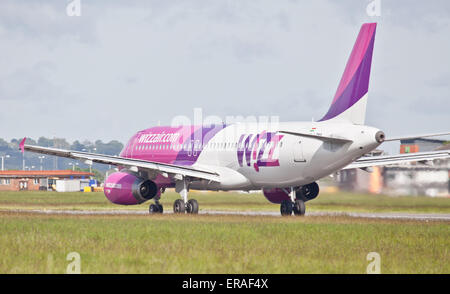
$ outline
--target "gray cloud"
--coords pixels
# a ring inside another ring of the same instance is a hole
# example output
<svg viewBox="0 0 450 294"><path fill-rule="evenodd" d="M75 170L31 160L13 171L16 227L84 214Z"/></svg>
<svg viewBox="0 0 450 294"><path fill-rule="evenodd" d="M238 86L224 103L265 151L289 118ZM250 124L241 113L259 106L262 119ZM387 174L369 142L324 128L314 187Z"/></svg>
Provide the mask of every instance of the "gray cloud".
<svg viewBox="0 0 450 294"><path fill-rule="evenodd" d="M55 136L73 139L118 139L124 142L134 132L158 123L168 124L174 115L192 115L193 107L202 107L204 115L280 115L281 121L319 119L328 109L361 23L378 21L370 89L367 122L392 134L399 134L445 130L450 126L448 84L450 57L450 5L445 1L404 1L382 0L382 16L377 18L366 16L367 1L223 1L134 1L121 2L82 0L82 17L68 17L64 9L69 1L9 1L0 2L0 43L3 57L0 61L0 122L2 126L0 137L41 136Z"/></svg>
<svg viewBox="0 0 450 294"><path fill-rule="evenodd" d="M30 40L41 41L45 42L50 46L55 45L56 42L64 41L60 38L73 38L80 42L91 42L95 41L95 25L93 17L87 13L81 18L67 16L65 11L68 1L24 1L4 0L0 5L0 25L6 33L15 35Z"/></svg>

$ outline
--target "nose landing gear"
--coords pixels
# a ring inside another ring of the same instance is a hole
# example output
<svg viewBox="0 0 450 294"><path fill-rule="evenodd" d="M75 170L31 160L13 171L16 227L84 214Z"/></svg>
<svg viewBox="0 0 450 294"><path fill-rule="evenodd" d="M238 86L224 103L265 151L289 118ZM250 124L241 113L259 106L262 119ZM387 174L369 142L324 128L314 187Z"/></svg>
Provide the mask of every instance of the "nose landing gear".
<svg viewBox="0 0 450 294"><path fill-rule="evenodd" d="M181 214L185 213L194 214L198 214L199 209L199 205L197 200L193 199L187 200L188 192L188 184L187 180L183 178L184 179L176 181L175 191L179 193L182 199L176 199L173 206L173 210L175 214ZM159 196L154 198L156 203L150 204L149 209L149 214L163 213L163 206L159 202Z"/></svg>
<svg viewBox="0 0 450 294"><path fill-rule="evenodd" d="M159 203L159 200L155 200L155 204L150 204L149 208L149 212L150 214L161 213L162 215L163 211L163 208L162 204Z"/></svg>
<svg viewBox="0 0 450 294"><path fill-rule="evenodd" d="M313 183L308 185L304 186L300 189L300 195L297 195L297 190L295 187L291 187L289 193L290 200L282 200L280 207L280 211L282 216L292 215L293 212L297 216L301 216L305 215L305 209L306 211L305 202L316 197L318 193L318 185L315 183ZM306 195L303 195L306 193L303 191L307 191ZM315 189L310 188L314 186Z"/></svg>

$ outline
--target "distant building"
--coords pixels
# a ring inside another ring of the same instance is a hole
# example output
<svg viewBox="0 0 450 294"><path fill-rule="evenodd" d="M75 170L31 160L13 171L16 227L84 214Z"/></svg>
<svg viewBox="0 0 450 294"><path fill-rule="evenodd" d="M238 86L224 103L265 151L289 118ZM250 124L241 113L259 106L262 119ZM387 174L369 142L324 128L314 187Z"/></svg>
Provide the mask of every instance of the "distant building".
<svg viewBox="0 0 450 294"><path fill-rule="evenodd" d="M385 167L382 175L384 183L383 192L388 194L405 195L416 195L439 196L449 196L449 171L448 167L439 165L426 165L418 164L414 165L397 165Z"/></svg>
<svg viewBox="0 0 450 294"><path fill-rule="evenodd" d="M11 191L34 190L46 190L51 189L56 182L56 180L67 179L88 179L95 174L92 173L68 170L57 170L35 171L10 170L6 171L0 171L0 191Z"/></svg>
<svg viewBox="0 0 450 294"><path fill-rule="evenodd" d="M423 152L432 151L442 146L446 142L442 140L429 139L421 138L415 138L417 139L401 140L400 143L401 143L400 148L400 152L401 154L406 153Z"/></svg>
<svg viewBox="0 0 450 294"><path fill-rule="evenodd" d="M364 191L365 192L378 193L381 191L383 184L382 178L380 176L381 167L372 167L372 173L359 169L353 169L341 170L337 175L336 179L340 188L346 190ZM365 155L366 157L377 156L383 155L383 150L376 149Z"/></svg>
<svg viewBox="0 0 450 294"><path fill-rule="evenodd" d="M387 166L384 170L384 180L385 182L384 189L387 193L417 195L440 196L448 196L450 193L450 160L446 159L438 159L426 164L421 164L413 163L405 165L401 165ZM403 146L410 144L422 152L427 151L442 150L446 150L450 149L450 144L444 144L445 141L437 140L417 139L415 140L408 140Z"/></svg>

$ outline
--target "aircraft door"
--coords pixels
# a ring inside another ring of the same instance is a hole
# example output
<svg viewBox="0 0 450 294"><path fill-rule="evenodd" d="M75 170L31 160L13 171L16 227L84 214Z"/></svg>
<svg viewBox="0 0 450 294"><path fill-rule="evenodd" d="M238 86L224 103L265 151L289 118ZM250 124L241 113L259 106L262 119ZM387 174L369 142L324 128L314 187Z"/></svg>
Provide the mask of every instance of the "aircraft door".
<svg viewBox="0 0 450 294"><path fill-rule="evenodd" d="M295 141L293 150L293 154L294 162L306 162L303 151L303 144L301 140L297 140L299 141Z"/></svg>

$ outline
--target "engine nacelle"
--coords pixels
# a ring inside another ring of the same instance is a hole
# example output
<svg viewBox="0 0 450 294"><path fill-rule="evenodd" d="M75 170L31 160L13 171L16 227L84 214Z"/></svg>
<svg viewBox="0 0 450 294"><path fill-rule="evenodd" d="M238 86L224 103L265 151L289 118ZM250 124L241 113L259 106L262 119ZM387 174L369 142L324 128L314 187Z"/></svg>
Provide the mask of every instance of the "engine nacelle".
<svg viewBox="0 0 450 294"><path fill-rule="evenodd" d="M317 197L319 193L319 188L318 183L315 182L296 188L296 198L304 201L305 202L313 199ZM280 204L284 200L291 200L288 192L287 194L288 189L275 188L271 189L263 189L263 193L267 200L271 202L276 204Z"/></svg>
<svg viewBox="0 0 450 294"><path fill-rule="evenodd" d="M109 175L104 184L104 193L108 200L116 204L128 205L139 204L155 197L160 192L158 187L155 182L137 176L126 172L116 172L110 175Z"/></svg>
<svg viewBox="0 0 450 294"><path fill-rule="evenodd" d="M263 193L267 200L271 202L276 204L280 204L283 200L289 200L291 199L289 195L282 189L278 188L274 188L272 189L263 189Z"/></svg>
<svg viewBox="0 0 450 294"><path fill-rule="evenodd" d="M305 185L302 186L297 189L296 194L297 198L301 199L305 202L316 198L318 196L319 192L319 185L315 182Z"/></svg>

